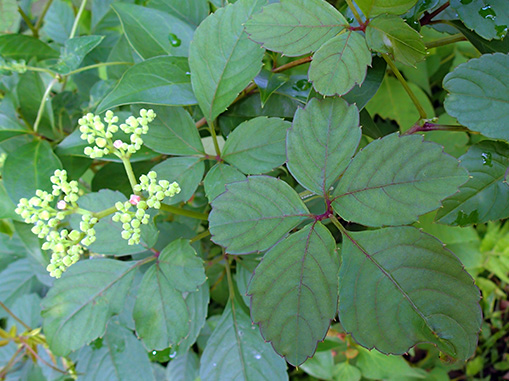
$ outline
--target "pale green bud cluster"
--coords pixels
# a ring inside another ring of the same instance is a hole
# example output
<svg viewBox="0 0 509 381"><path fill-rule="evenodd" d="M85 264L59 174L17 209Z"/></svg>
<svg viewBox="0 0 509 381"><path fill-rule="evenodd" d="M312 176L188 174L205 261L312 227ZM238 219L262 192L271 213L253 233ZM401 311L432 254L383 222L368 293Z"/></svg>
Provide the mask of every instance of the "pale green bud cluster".
<svg viewBox="0 0 509 381"><path fill-rule="evenodd" d="M95 144L85 148L84 153L91 158L100 158L111 153L113 153L120 157L128 157L140 149L143 144L142 135L148 133L148 124L154 120L156 116L155 112L152 110L141 109L139 117L130 116L123 124L117 125L119 119L114 115L112 111L107 111L103 120L106 124L102 122L100 117L90 113L79 119L78 123L81 134L81 139L85 140L90 144ZM130 136L130 143L126 143L119 140L113 140L113 135L120 129Z"/></svg>
<svg viewBox="0 0 509 381"><path fill-rule="evenodd" d="M134 187L134 192L140 192L144 191L148 192L148 196L146 200L148 207L156 209L159 209L161 205L161 201L166 197L173 197L181 191L178 183L174 182L170 184L170 182L166 180L157 181L157 175L155 171L151 171L146 175L142 175L140 178L140 183Z"/></svg>
<svg viewBox="0 0 509 381"><path fill-rule="evenodd" d="M67 180L67 172L64 170L56 170L53 176L50 177L50 181L54 184L52 186L53 190L52 192L53 196L59 196L62 192L64 195L63 200L67 203L75 204L79 197L78 193L79 191L78 182L74 180L69 182ZM64 205L62 202L60 205Z"/></svg>

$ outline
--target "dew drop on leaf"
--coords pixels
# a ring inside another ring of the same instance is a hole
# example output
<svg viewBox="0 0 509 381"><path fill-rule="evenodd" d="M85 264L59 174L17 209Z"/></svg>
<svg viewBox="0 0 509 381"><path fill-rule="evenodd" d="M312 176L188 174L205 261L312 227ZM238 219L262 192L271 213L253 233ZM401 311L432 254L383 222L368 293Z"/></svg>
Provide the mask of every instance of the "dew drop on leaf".
<svg viewBox="0 0 509 381"><path fill-rule="evenodd" d="M181 41L175 34L171 33L170 33L168 38L170 43L173 47L177 47L181 45Z"/></svg>
<svg viewBox="0 0 509 381"><path fill-rule="evenodd" d="M483 153L481 154L483 162L483 166L484 165L491 167L493 166L492 161L492 154L489 152L485 153Z"/></svg>
<svg viewBox="0 0 509 381"><path fill-rule="evenodd" d="M172 359L175 358L177 354L176 350L175 352L172 353L168 356Z"/></svg>
<svg viewBox="0 0 509 381"><path fill-rule="evenodd" d="M508 29L507 25L496 25L495 28L497 32L497 36L501 38L502 39L507 35Z"/></svg>
<svg viewBox="0 0 509 381"><path fill-rule="evenodd" d="M490 7L492 6L487 5L479 10L478 12L482 17L486 19L494 20L496 19L496 15L495 11Z"/></svg>
<svg viewBox="0 0 509 381"><path fill-rule="evenodd" d="M305 79L300 79L302 80L297 81L294 86L292 86L293 89L297 91L304 91L310 88L312 84Z"/></svg>

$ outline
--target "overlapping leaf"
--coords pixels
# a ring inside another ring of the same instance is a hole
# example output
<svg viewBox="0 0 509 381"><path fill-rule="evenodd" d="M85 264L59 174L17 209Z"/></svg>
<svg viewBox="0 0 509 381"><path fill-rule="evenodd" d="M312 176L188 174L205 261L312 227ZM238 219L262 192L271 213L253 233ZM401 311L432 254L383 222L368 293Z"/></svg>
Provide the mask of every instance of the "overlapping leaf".
<svg viewBox="0 0 509 381"><path fill-rule="evenodd" d="M367 18L371 18L385 13L399 15L404 13L414 6L417 0L355 0L356 3Z"/></svg>
<svg viewBox="0 0 509 381"><path fill-rule="evenodd" d="M85 36L73 38L66 41L59 60L55 66L54 69L61 74L66 74L78 68L86 55L99 45L104 38L104 36L91 36Z"/></svg>
<svg viewBox="0 0 509 381"><path fill-rule="evenodd" d="M3 114L0 114L0 142L1 142L15 136L26 134L32 132L25 128L16 120L14 120L7 115Z"/></svg>
<svg viewBox="0 0 509 381"><path fill-rule="evenodd" d="M28 260L24 258L11 263L4 269L0 273L0 301L10 308L22 295L30 293L36 282L36 278ZM0 312L0 318L8 317L8 315L3 308Z"/></svg>
<svg viewBox="0 0 509 381"><path fill-rule="evenodd" d="M421 342L430 342L453 357L465 360L474 354L477 343L477 337L482 319L479 303L479 292L470 276L464 270L459 260L436 239L412 227L399 227L360 232L350 232L343 237L342 264L340 272L340 302L339 312L341 324L365 348L375 348L384 353L403 354L411 347Z"/></svg>
<svg viewBox="0 0 509 381"><path fill-rule="evenodd" d="M249 286L248 293L251 297L251 315L254 322L259 324L263 337L272 343L276 351L294 366L298 366L314 354L318 342L324 338L337 309L339 261L335 249L335 241L330 232L321 223L317 222L304 228L286 238L266 253L261 263L256 269Z"/></svg>
<svg viewBox="0 0 509 381"><path fill-rule="evenodd" d="M209 12L208 0L189 0L185 1L179 0L151 0L148 4L149 7L161 10L173 15L184 21L194 27L198 26L204 18L206 18Z"/></svg>
<svg viewBox="0 0 509 381"><path fill-rule="evenodd" d="M225 185L233 182L245 180L247 177L235 168L227 164L221 163L216 163L207 173L203 181L206 194L210 201L222 193L226 191Z"/></svg>
<svg viewBox="0 0 509 381"><path fill-rule="evenodd" d="M357 154L343 175L333 195L333 208L342 218L369 226L381 226L409 224L417 220L418 216L438 208L441 200L457 192L458 187L468 180L467 172L459 166L456 159L444 153L439 145L423 141L422 136L405 136L401 137L396 134L391 134L379 140L374 141Z"/></svg>
<svg viewBox="0 0 509 381"><path fill-rule="evenodd" d="M6 34L0 36L0 56L5 58L18 60L22 59L28 61L34 58L39 61L52 58L56 58L59 56L58 52L40 40L30 36L19 34Z"/></svg>
<svg viewBox="0 0 509 381"><path fill-rule="evenodd" d="M473 30L482 37L489 40L494 39L502 39L508 34L509 20L509 9L505 0L472 0L468 1L462 0L451 0L450 4L452 9L456 11L459 17L470 30Z"/></svg>

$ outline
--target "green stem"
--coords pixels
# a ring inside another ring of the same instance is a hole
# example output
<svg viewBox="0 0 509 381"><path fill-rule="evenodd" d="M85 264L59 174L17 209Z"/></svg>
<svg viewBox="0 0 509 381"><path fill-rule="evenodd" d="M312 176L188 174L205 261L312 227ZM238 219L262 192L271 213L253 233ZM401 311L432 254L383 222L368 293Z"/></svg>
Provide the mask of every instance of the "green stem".
<svg viewBox="0 0 509 381"><path fill-rule="evenodd" d="M18 6L18 11L30 30L31 30L32 34L34 38L38 38L38 31L32 23L31 21L20 6Z"/></svg>
<svg viewBox="0 0 509 381"><path fill-rule="evenodd" d="M132 166L128 158L124 156L120 156L120 157L122 161L132 189L134 194L142 196L141 195L141 193L134 190L136 185L138 185L135 176Z"/></svg>
<svg viewBox="0 0 509 381"><path fill-rule="evenodd" d="M51 5L53 1L54 0L48 0L45 5L35 25L35 27L37 31L40 29L45 16Z"/></svg>
<svg viewBox="0 0 509 381"><path fill-rule="evenodd" d="M99 219L106 217L118 211L114 205L113 207L111 207L101 211L93 213L93 216Z"/></svg>
<svg viewBox="0 0 509 381"><path fill-rule="evenodd" d="M349 237L349 235L347 231L335 216L331 213L329 216L329 217L331 221L338 229L341 233L343 235L347 237Z"/></svg>
<svg viewBox="0 0 509 381"><path fill-rule="evenodd" d="M79 9L75 19L74 22L69 38L70 39L74 38L75 35L78 27L79 21L84 10L87 2L87 0L82 0L82 2Z"/></svg>
<svg viewBox="0 0 509 381"><path fill-rule="evenodd" d="M29 326L25 323L12 312L5 304L0 301L0 307L1 307L13 318L24 327L27 331L31 331L32 330L30 326Z"/></svg>
<svg viewBox="0 0 509 381"><path fill-rule="evenodd" d="M208 122L209 128L211 134L215 149L216 153L216 155L220 157L221 156L221 152L219 146L215 130L214 122L212 121Z"/></svg>
<svg viewBox="0 0 509 381"><path fill-rule="evenodd" d="M58 75L53 71L49 69L37 67L29 66L25 66L25 68L29 71L42 72L50 75L54 78Z"/></svg>
<svg viewBox="0 0 509 381"><path fill-rule="evenodd" d="M411 89L406 81L390 57L386 54L382 54L382 56L388 64L391 69L399 81L402 85L414 104L418 111L421 119L427 119L427 115L423 107L418 99Z"/></svg>
<svg viewBox="0 0 509 381"><path fill-rule="evenodd" d="M208 229L200 233L191 239L189 240L191 241L188 242L193 243L202 239L209 236L210 235L210 231Z"/></svg>
<svg viewBox="0 0 509 381"><path fill-rule="evenodd" d="M162 203L161 204L160 210L161 210L172 213L172 214L184 216L205 221L208 220L208 214L193 211L181 208L166 204Z"/></svg>
<svg viewBox="0 0 509 381"><path fill-rule="evenodd" d="M106 66L119 65L133 65L133 63L129 62L107 62L105 63L99 63L79 68L68 73L68 74L65 75L68 76L78 73L88 70Z"/></svg>
<svg viewBox="0 0 509 381"><path fill-rule="evenodd" d="M230 266L230 262L227 254L224 254L225 260L225 266L229 291L229 296L232 307L232 310L235 315L234 304L234 287Z"/></svg>
<svg viewBox="0 0 509 381"><path fill-rule="evenodd" d="M438 47L458 42L467 40L465 36L463 34L459 33L454 35L453 35L432 41L425 44L427 49L435 48Z"/></svg>
<svg viewBox="0 0 509 381"><path fill-rule="evenodd" d="M359 25L363 25L363 21L355 6L352 1L353 0L346 0L346 2L348 6L352 12Z"/></svg>
<svg viewBox="0 0 509 381"><path fill-rule="evenodd" d="M41 120L45 105L50 93L53 87L57 82L59 78L54 78L50 83L46 89L40 104L37 115L36 119L33 126L33 131L36 132L38 131L38 127Z"/></svg>

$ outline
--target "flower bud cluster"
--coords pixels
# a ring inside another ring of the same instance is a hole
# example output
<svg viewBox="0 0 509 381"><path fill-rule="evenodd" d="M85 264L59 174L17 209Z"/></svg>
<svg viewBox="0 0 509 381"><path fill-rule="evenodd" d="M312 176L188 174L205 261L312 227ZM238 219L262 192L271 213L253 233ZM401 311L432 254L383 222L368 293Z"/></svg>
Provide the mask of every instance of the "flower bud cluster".
<svg viewBox="0 0 509 381"><path fill-rule="evenodd" d="M132 195L129 201L123 202L117 202L115 205L118 211L113 217L113 221L122 223L123 230L121 234L124 239L128 240L129 245L139 244L141 235L141 224L148 224L151 216L146 212L148 208L159 209L161 206L161 201L166 197L172 197L179 193L181 189L176 182L171 183L166 180L157 181L157 175L154 171L150 171L147 175L140 176L140 183L133 188L135 192L140 193L144 191L148 193L148 197L143 201L139 195ZM130 210L133 205L136 206L136 212Z"/></svg>
<svg viewBox="0 0 509 381"><path fill-rule="evenodd" d="M128 157L140 149L143 144L142 135L148 133L148 124L154 120L156 116L155 112L152 110L141 109L139 117L130 116L123 124L117 125L119 119L114 115L112 111L107 111L103 120L106 124L102 122L100 117L90 113L79 119L78 123L81 134L81 139L85 140L90 144L94 144L93 148L90 146L85 148L84 153L91 158L100 158L108 154L113 153L120 157ZM117 132L119 128L125 133L130 135L130 143L126 143L118 139L113 141L113 134Z"/></svg>

